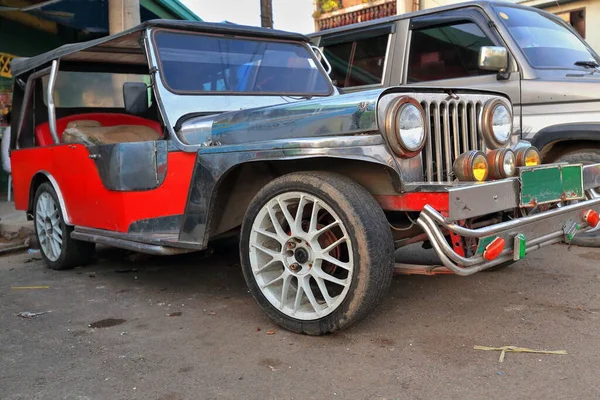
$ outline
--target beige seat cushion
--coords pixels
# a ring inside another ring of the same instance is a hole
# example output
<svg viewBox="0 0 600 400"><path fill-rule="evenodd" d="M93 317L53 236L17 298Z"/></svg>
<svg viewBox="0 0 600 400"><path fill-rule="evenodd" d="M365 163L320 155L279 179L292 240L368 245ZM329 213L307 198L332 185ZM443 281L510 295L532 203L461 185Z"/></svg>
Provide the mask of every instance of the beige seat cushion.
<svg viewBox="0 0 600 400"><path fill-rule="evenodd" d="M63 143L80 143L88 145L109 144L128 142L132 142L155 141L160 139L160 135L153 129L149 127L136 125L119 125L110 127L94 126L81 126L65 129L63 136Z"/></svg>
<svg viewBox="0 0 600 400"><path fill-rule="evenodd" d="M75 120L68 123L66 129L70 128L89 127L98 127L102 126L100 122L95 120Z"/></svg>

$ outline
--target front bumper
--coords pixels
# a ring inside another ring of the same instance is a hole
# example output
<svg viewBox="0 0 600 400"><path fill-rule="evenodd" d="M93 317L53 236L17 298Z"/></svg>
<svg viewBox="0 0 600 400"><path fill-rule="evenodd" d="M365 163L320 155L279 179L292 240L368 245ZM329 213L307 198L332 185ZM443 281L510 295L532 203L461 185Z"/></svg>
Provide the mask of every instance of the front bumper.
<svg viewBox="0 0 600 400"><path fill-rule="evenodd" d="M483 216L495 212L519 207L518 199L519 195L517 177L512 179L471 186L462 186L457 189L448 189L449 195L448 209L441 212L429 205L424 206L416 222L423 229L441 260L444 266L456 274L466 276L508 261L519 259L522 252L518 249L519 254L515 254L516 237L523 239L518 242L526 247L522 250L527 253L552 244L570 240L574 234L584 232L590 229L583 219L583 214L590 209L600 213L600 197L586 200L504 222L476 229L469 229L455 222L472 217ZM449 232L466 239L470 238L478 241L477 253L469 258L461 255L450 245L445 237ZM583 167L583 188L587 191L600 186L600 164ZM502 253L492 260L484 259L481 249L494 238L502 238L505 244ZM513 189L505 191L499 190L504 187ZM483 192L488 196L480 196Z"/></svg>

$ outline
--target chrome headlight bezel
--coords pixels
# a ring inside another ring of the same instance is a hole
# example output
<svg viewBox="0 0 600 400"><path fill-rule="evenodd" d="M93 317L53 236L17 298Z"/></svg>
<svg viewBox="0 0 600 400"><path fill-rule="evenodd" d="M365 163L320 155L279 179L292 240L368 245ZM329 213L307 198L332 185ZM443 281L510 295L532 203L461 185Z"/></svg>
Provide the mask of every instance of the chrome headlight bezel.
<svg viewBox="0 0 600 400"><path fill-rule="evenodd" d="M421 105L416 99L406 96L402 96L392 101L387 114L385 122L385 134L388 142L393 152L397 155L404 158L411 158L421 153L422 150L425 145L428 134L428 125L425 117L425 113ZM414 107L418 112L421 118L423 130L422 134L417 146L412 147L407 144L402 132L399 122L399 118L406 107Z"/></svg>
<svg viewBox="0 0 600 400"><path fill-rule="evenodd" d="M480 131L485 141L487 147L491 149L497 149L502 147L509 143L512 135L513 127L513 116L510 104L499 98L489 100L484 106L480 115L479 124ZM494 130L494 115L498 107L504 107L508 115L509 123L508 136L504 139L500 138L499 139Z"/></svg>

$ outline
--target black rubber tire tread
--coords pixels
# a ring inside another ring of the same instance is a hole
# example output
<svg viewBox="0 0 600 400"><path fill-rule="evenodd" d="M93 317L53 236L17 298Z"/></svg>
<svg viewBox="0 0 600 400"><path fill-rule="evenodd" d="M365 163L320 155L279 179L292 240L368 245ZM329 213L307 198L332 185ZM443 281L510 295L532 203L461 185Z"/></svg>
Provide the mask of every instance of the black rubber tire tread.
<svg viewBox="0 0 600 400"><path fill-rule="evenodd" d="M586 149L579 149L567 152L559 156L554 162L582 163L585 164L600 163L600 149L592 148ZM578 234L571 242L572 245L584 247L600 247L600 231Z"/></svg>
<svg viewBox="0 0 600 400"><path fill-rule="evenodd" d="M316 171L291 173L277 178L264 187L255 197L247 210L242 227L240 245L240 256L243 274L251 293L264 312L279 325L290 331L312 335L321 335L345 328L360 320L373 311L386 293L392 281L394 258L394 249L392 235L386 218L380 206L366 189L352 180L342 175L326 172ZM265 298L254 279L249 260L249 239L253 222L260 209L273 197L289 191L303 191L314 195L326 202L339 216L348 232L353 246L354 270L351 286L347 296L337 309L330 314L320 319L311 321L297 320L282 313Z"/></svg>
<svg viewBox="0 0 600 400"><path fill-rule="evenodd" d="M58 210L60 217L60 226L63 233L63 238L60 257L55 261L49 260L40 248L40 252L46 263L49 268L55 270L64 270L88 264L93 258L95 251L95 243L85 242L72 239L70 235L73 230L73 227L66 225L62 211L59 206ZM39 242L39 237L35 220L37 209L38 198L46 191L54 200L57 205L60 205L56 192L50 183L45 182L38 187L35 194L34 203L34 227L37 239Z"/></svg>

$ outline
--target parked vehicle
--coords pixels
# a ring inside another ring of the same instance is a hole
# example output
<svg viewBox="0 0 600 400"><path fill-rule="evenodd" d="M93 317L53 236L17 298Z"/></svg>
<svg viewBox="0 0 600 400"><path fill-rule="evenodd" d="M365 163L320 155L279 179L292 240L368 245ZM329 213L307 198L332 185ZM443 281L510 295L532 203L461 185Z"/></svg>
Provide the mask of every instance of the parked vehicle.
<svg viewBox="0 0 600 400"><path fill-rule="evenodd" d="M393 88L339 95L304 35L234 25L164 21L150 21L123 33L85 43L68 45L29 59L13 59L15 114L11 155L16 207L32 216L43 256L50 269L65 269L90 262L96 242L150 254L168 255L202 250L219 237L240 231L241 268L252 295L268 316L288 330L317 335L344 328L370 313L385 293L394 271L394 247L427 240L440 256L447 272L466 275L521 259L526 253L571 237L598 224L599 199L584 201L584 192L599 184L600 164L541 165L536 148L512 135L512 105L507 97L491 92L430 87ZM408 271L434 274L440 267Z"/></svg>
<svg viewBox="0 0 600 400"><path fill-rule="evenodd" d="M600 59L571 26L555 15L535 8L502 2L475 1L460 3L322 31L310 35L312 42L322 48L332 67L331 78L346 92L401 85L464 87L502 92L512 100L514 109L514 128L539 149L544 162L573 162L600 163Z"/></svg>

